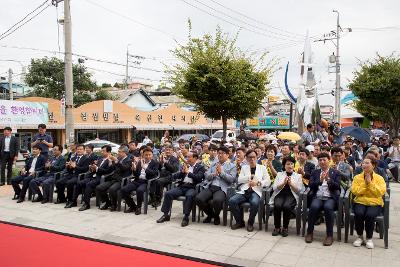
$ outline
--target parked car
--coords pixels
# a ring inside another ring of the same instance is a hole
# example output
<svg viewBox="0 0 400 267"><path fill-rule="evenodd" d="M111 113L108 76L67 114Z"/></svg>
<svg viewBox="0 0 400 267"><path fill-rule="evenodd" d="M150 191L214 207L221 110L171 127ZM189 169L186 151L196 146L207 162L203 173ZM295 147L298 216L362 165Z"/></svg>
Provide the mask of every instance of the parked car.
<svg viewBox="0 0 400 267"><path fill-rule="evenodd" d="M94 152L99 152L101 151L101 147L105 145L110 145L112 149L112 153L114 154L118 153L118 149L120 146L121 145L105 140L99 140L95 139L97 140L93 140L85 142L84 145L92 144L94 147Z"/></svg>
<svg viewBox="0 0 400 267"><path fill-rule="evenodd" d="M221 142L222 140L223 134L223 130L218 130L212 135L211 140L211 142ZM226 140L227 142L236 141L236 133L234 131L228 130L226 132Z"/></svg>
<svg viewBox="0 0 400 267"><path fill-rule="evenodd" d="M191 142L193 136L197 137L198 140L203 141L209 141L210 139L210 137L204 134L184 134L180 136L176 139L176 141L183 140L181 139Z"/></svg>

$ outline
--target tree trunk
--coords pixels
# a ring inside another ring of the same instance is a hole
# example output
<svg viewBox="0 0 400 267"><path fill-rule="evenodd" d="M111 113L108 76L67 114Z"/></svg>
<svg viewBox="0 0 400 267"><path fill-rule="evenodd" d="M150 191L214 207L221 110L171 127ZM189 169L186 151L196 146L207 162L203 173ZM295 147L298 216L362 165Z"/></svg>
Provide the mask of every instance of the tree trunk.
<svg viewBox="0 0 400 267"><path fill-rule="evenodd" d="M391 122L389 123L391 130L390 128L391 138L392 138L399 135L400 119L400 118L393 118Z"/></svg>
<svg viewBox="0 0 400 267"><path fill-rule="evenodd" d="M222 142L225 142L226 141L227 127L227 118L223 116L222 118L223 128L223 133Z"/></svg>

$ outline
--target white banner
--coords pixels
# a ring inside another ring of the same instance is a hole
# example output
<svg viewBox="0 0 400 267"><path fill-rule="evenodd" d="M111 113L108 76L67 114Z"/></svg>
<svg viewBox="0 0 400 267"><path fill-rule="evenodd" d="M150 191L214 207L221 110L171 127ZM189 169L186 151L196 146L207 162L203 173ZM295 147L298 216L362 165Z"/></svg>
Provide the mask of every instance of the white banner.
<svg viewBox="0 0 400 267"><path fill-rule="evenodd" d="M44 123L44 124L48 123L48 103L38 102L24 102L20 101L0 100L0 125L9 126L13 125L17 126L22 125L28 125Z"/></svg>

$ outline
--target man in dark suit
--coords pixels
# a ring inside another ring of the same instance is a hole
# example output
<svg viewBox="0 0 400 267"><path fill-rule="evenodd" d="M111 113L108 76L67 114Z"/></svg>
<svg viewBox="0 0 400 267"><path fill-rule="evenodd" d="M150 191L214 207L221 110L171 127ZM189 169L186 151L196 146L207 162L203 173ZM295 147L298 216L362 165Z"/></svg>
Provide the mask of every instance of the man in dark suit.
<svg viewBox="0 0 400 267"><path fill-rule="evenodd" d="M158 162L153 159L153 151L149 148L145 148L143 151L143 158L139 162L135 161L133 163L133 174L135 178L133 181L128 182L128 184L121 188L121 196L125 201L129 208L124 212L126 213L135 212L136 216L137 215L141 214L141 208L147 186L148 179L149 180L157 177L159 165ZM136 191L137 201L137 206L130 195L132 191Z"/></svg>
<svg viewBox="0 0 400 267"><path fill-rule="evenodd" d="M84 180L78 182L74 194L74 201L76 202L79 194L81 193L84 188L85 191L83 197L83 204L79 211L83 211L89 209L90 209L90 198L96 187L96 186L100 184L101 176L109 174L115 169L111 162L109 158L111 154L111 146L107 145L104 145L101 151L102 157L97 160L89 166L90 172Z"/></svg>
<svg viewBox="0 0 400 267"><path fill-rule="evenodd" d="M77 205L77 203L73 203L72 199L73 197L73 190L78 178L79 174L87 172L89 168L89 158L84 155L84 145L77 145L76 153L76 157L66 163L66 172L60 180L56 182L56 186L58 195L58 199L56 204L63 203L67 202L65 208L70 208ZM67 186L67 198L65 198L64 192Z"/></svg>
<svg viewBox="0 0 400 267"><path fill-rule="evenodd" d="M93 152L94 146L92 144L88 144L86 145L85 146L85 153L86 155L89 159L90 164L92 164L96 161L98 160L98 156Z"/></svg>
<svg viewBox="0 0 400 267"><path fill-rule="evenodd" d="M29 186L33 194L37 194L38 195L37 199L34 199L33 202L40 202L43 204L48 202L49 200L50 187L54 184L54 177L55 173L60 172L64 170L66 161L62 154L62 146L58 145L54 145L52 151L52 158L46 162L45 166L45 170L42 175L38 176L31 181ZM43 194L41 192L38 186L42 184Z"/></svg>
<svg viewBox="0 0 400 267"><path fill-rule="evenodd" d="M189 222L189 216L192 209L193 203L196 193L195 189L196 185L202 182L204 178L205 168L198 160L199 157L197 153L193 152L188 154L187 165L185 164L182 169L179 173L175 173L172 177L173 180L178 180L178 186L170 190L165 193L164 198L163 204L161 210L164 213L157 223L162 223L170 220L170 213L172 206L173 200L181 196L185 196L186 198L183 204L183 208L184 216L181 225L183 227L187 226Z"/></svg>
<svg viewBox="0 0 400 267"><path fill-rule="evenodd" d="M324 210L326 226L326 233L327 235L323 243L324 246L330 246L333 242L334 211L338 203L340 191L340 173L336 170L329 167L330 156L326 153L320 153L318 158L320 169L317 169L312 172L309 185L311 204L309 208L307 234L304 240L310 244L313 240L314 225L318 218L321 210Z"/></svg>
<svg viewBox="0 0 400 267"><path fill-rule="evenodd" d="M123 145L118 148L118 157L113 156L109 156L114 173L110 179L106 179L104 182L99 184L96 188L96 192L100 199L100 202L105 204L100 206L100 210L107 210L111 206L111 211L115 211L117 207L117 199L118 191L120 190L122 178L132 175L132 161L128 154L128 147Z"/></svg>
<svg viewBox="0 0 400 267"><path fill-rule="evenodd" d="M68 152L66 160L67 162L72 160L72 159L76 157L76 152L77 144L73 142L69 144L69 152Z"/></svg>
<svg viewBox="0 0 400 267"><path fill-rule="evenodd" d="M308 186L311 175L311 174L315 169L315 165L307 160L309 155L310 155L310 151L304 148L300 148L299 151L299 155L297 161L299 165L296 171L301 175L302 175L303 183Z"/></svg>
<svg viewBox="0 0 400 267"><path fill-rule="evenodd" d="M4 136L0 140L0 150L1 172L1 177L0 186L4 185L5 183L9 184L12 176L12 166L16 161L18 157L19 144L17 138L11 135L12 131L11 127L4 127ZM7 182L6 180L5 171L7 168Z"/></svg>
<svg viewBox="0 0 400 267"><path fill-rule="evenodd" d="M13 199L18 199L17 203L22 203L25 199L25 195L28 188L31 180L36 176L40 176L42 171L44 171L45 167L46 158L41 155L41 147L37 145L32 147L32 155L27 161L23 170L22 170L20 175L15 177L11 179L11 183L14 189L16 197ZM24 182L21 190L19 183Z"/></svg>
<svg viewBox="0 0 400 267"><path fill-rule="evenodd" d="M154 181L151 186L151 195L152 201L154 206L158 206L160 204L164 187L172 183L172 174L179 170L179 160L173 156L173 149L172 145L165 145L164 150L161 154L159 164L160 174L160 178Z"/></svg>

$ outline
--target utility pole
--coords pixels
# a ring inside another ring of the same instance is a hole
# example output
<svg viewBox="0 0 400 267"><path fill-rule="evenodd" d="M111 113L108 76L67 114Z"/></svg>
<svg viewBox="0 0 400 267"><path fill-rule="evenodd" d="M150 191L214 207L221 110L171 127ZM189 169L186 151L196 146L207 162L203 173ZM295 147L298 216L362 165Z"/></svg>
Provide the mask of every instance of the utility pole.
<svg viewBox="0 0 400 267"><path fill-rule="evenodd" d="M64 75L65 79L65 124L66 142L70 143L75 141L74 131L73 104L73 82L72 59L72 38L71 21L70 4L70 0L64 0L64 28L65 50L65 59L64 57L65 65L65 71Z"/></svg>
<svg viewBox="0 0 400 267"><path fill-rule="evenodd" d="M13 93L12 82L12 78L13 72L11 68L10 67L8 72L9 76L9 96L10 94L9 99L12 100L13 100Z"/></svg>
<svg viewBox="0 0 400 267"><path fill-rule="evenodd" d="M125 78L124 89L128 89L128 83L129 67L129 48L130 44L127 45L126 60L126 69Z"/></svg>
<svg viewBox="0 0 400 267"><path fill-rule="evenodd" d="M341 98L340 73L341 72L340 59L340 32L343 31L342 27L340 26L339 15L339 11L334 10L332 11L337 14L336 31L331 31L330 33L322 35L324 37L313 42L318 42L323 41L324 43L328 40L332 41L336 48L336 55L330 56L330 63L334 63L336 78L334 95L335 97L335 108L334 121L340 124L341 122L341 106L340 102ZM352 32L352 28L346 28L347 32ZM333 41L336 40L336 42ZM330 73L328 69L329 74Z"/></svg>
<svg viewBox="0 0 400 267"><path fill-rule="evenodd" d="M341 30L339 22L339 13L337 10L333 10L334 13L337 13L336 42L336 79L335 100L335 115L334 120L339 123L340 126L341 124L341 106L340 102L341 98L340 75L340 63L339 48L340 32Z"/></svg>

